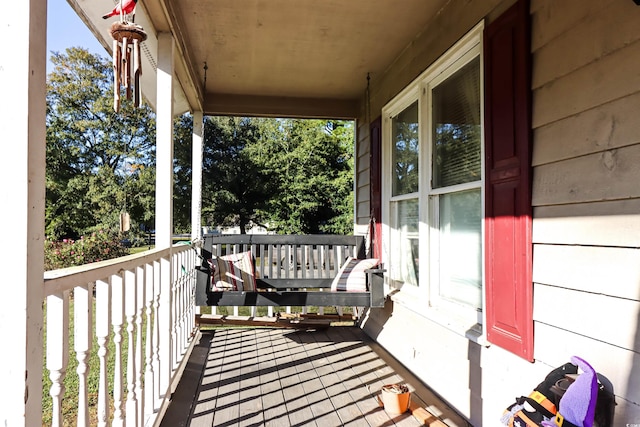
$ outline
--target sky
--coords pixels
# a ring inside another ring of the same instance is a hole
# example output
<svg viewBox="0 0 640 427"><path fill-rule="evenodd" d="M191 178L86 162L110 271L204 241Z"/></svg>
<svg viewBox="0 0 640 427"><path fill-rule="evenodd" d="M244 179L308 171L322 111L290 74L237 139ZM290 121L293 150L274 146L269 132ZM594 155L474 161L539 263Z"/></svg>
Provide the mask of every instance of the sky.
<svg viewBox="0 0 640 427"><path fill-rule="evenodd" d="M87 49L92 53L108 57L108 53L84 24L69 5L66 0L48 0L47 13L47 73L50 72L51 65L49 60L52 51L64 52L67 47L82 47ZM105 11L109 10L110 1L105 1Z"/></svg>

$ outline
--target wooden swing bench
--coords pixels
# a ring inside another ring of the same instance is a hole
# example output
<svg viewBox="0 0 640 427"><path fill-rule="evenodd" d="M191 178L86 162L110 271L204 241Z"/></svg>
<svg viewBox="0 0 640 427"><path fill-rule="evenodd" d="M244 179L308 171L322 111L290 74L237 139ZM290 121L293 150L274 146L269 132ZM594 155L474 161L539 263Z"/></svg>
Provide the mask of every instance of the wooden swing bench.
<svg viewBox="0 0 640 427"><path fill-rule="evenodd" d="M340 273L340 269L349 256L359 260L365 258L364 236L324 235L204 235L202 254L204 260L249 252L254 263L256 290L212 290L211 278L212 270L205 261L198 269L196 296L196 304L200 306L286 306L383 307L385 299L383 288L383 269L379 268L366 269L363 273L366 279L366 290L331 290L335 277Z"/></svg>

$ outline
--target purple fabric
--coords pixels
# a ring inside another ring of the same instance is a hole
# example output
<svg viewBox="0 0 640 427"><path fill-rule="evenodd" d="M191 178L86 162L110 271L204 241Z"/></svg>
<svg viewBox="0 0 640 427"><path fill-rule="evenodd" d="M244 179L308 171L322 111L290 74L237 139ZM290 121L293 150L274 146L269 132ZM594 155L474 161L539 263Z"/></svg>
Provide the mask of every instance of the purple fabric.
<svg viewBox="0 0 640 427"><path fill-rule="evenodd" d="M584 360L574 355L570 361L583 371L574 382L570 385L560 401L559 408L560 414L568 421L578 426L587 427L592 427L594 422L595 411L598 389L597 375L594 369Z"/></svg>

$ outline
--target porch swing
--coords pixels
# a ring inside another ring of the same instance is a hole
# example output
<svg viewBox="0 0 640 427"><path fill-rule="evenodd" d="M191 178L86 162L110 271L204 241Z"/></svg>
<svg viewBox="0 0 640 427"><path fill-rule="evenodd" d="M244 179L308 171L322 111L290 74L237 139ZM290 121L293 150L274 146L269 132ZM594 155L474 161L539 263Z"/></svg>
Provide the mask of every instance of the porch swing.
<svg viewBox="0 0 640 427"><path fill-rule="evenodd" d="M196 297L196 304L200 306L254 306L383 307L385 300L383 285L383 274L385 270L379 267L378 260L365 258L365 236L323 235L216 235L205 235L202 251L202 264L198 269Z"/></svg>

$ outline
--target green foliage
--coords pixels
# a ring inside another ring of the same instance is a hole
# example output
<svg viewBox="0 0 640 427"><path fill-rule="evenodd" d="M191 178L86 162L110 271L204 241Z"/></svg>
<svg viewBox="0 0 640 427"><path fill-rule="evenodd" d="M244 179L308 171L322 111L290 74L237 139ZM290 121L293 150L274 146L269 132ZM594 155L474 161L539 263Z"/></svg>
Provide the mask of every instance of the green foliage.
<svg viewBox="0 0 640 427"><path fill-rule="evenodd" d="M192 168L193 117L189 114L185 114L175 119L174 124L174 186L173 193L174 231L177 233L191 233L191 227Z"/></svg>
<svg viewBox="0 0 640 427"><path fill-rule="evenodd" d="M354 136L353 123L312 120L222 117L206 117L204 123L203 183L203 222L210 225L239 226L242 233L252 224L262 225L282 234L325 233L349 234L353 232L353 156ZM175 162L176 185L174 189L174 220L177 227L187 228L190 223L190 193L192 120L190 116L185 116L176 122Z"/></svg>
<svg viewBox="0 0 640 427"><path fill-rule="evenodd" d="M202 202L208 208L203 210L207 215L209 221L219 225L239 225L241 232L245 231L251 222L261 224L263 219L259 212L265 209L268 200L276 189L272 185L271 177L268 170L263 169L252 154L251 147L256 145L261 138L266 119L259 119L228 117L210 117L205 122L204 176L206 196Z"/></svg>
<svg viewBox="0 0 640 427"><path fill-rule="evenodd" d="M128 254L128 249L121 244L117 234L102 231L98 231L86 237L82 237L78 240L66 239L59 241L45 240L45 270L50 270L80 265L120 257Z"/></svg>
<svg viewBox="0 0 640 427"><path fill-rule="evenodd" d="M111 61L80 48L70 48L64 53L53 53L51 60L54 66L47 83L47 154L46 233L52 240L73 239L99 229L118 230L120 212L130 213L132 235L128 236L133 241L141 226L147 229L153 228L155 209L155 117L149 107L135 108L125 99L118 114L113 111L113 72ZM207 117L204 122L203 209L204 224L213 225L239 225L243 233L251 224L266 225L279 233L351 233L353 226L353 123L316 120L308 120ZM184 115L176 120L174 128L174 226L176 232L189 232L191 225L191 177L192 116Z"/></svg>
<svg viewBox="0 0 640 427"><path fill-rule="evenodd" d="M273 132L260 142L263 155L258 156L260 167L269 173L277 190L269 200L267 208L263 213L271 228L279 233L288 234L330 233L349 234L353 232L353 124L349 122L336 122L316 120L287 120L278 120L278 130Z"/></svg>
<svg viewBox="0 0 640 427"><path fill-rule="evenodd" d="M419 178L418 167L419 144L418 107L417 102L406 109L393 120L393 138L394 146L392 155L395 178L393 182L393 195L409 194L418 191L419 186L418 183Z"/></svg>
<svg viewBox="0 0 640 427"><path fill-rule="evenodd" d="M47 235L54 239L75 238L89 231L101 228L114 229L118 227L120 212L127 210L131 216L133 230L140 224L151 225L155 193L155 116L149 107L134 108L131 102L124 100L119 114L113 111L113 72L111 61L80 48L68 48L65 53L53 52L51 59L53 70L47 77L47 158L46 181L47 187L45 221Z"/></svg>

